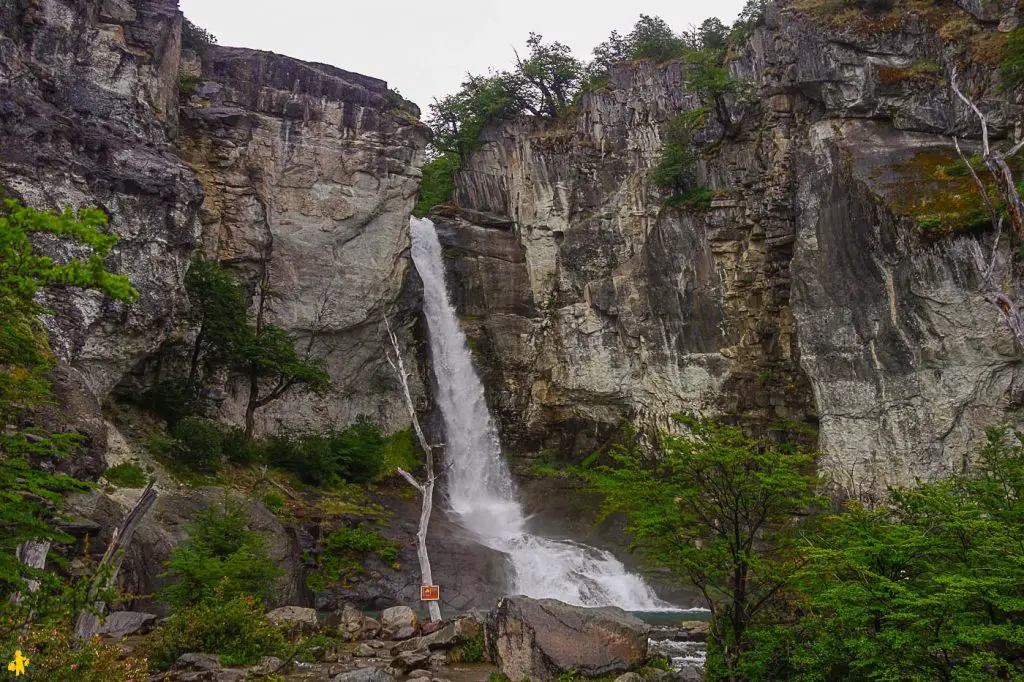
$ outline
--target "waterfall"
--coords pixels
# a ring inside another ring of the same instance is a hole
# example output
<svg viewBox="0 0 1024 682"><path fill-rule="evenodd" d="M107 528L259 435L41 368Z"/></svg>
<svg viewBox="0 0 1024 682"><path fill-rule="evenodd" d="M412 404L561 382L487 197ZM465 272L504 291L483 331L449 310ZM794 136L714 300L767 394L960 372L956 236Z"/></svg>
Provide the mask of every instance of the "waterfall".
<svg viewBox="0 0 1024 682"><path fill-rule="evenodd" d="M503 458L497 429L486 405L483 386L474 369L465 338L447 292L441 248L433 223L428 219L411 218L412 258L424 284L424 312L428 323L431 353L437 385L436 399L443 418L445 432L447 505L463 526L483 544L507 554L514 570L513 593L538 598L552 598L582 606L615 606L634 611L650 611L670 609L639 576L633 575L611 553L574 542L546 538L529 534L514 482Z"/></svg>

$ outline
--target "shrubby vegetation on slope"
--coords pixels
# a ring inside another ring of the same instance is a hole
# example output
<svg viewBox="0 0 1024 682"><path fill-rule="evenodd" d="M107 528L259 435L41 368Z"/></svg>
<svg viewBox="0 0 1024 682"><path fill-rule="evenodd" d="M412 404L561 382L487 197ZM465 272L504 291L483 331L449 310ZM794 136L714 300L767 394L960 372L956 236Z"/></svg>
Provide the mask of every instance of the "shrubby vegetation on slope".
<svg viewBox="0 0 1024 682"><path fill-rule="evenodd" d="M651 458L625 447L612 453L614 464L583 473L607 499L608 509L626 512L636 545L649 559L698 586L713 607L707 674L710 680L1006 680L1024 677L1024 436L1001 429L991 430L974 468L945 480L891 493L877 505L851 499L828 510L814 492L818 482L808 474L814 455L794 447L748 437L740 429L687 418L691 436L664 438L661 455Z"/></svg>
<svg viewBox="0 0 1024 682"><path fill-rule="evenodd" d="M0 641L5 651L23 650L32 658L37 679L115 680L134 679L138 672L131 663L121 661L109 647L89 644L75 652L68 647L73 616L90 602L87 596L88 581L70 582L50 572L26 568L15 553L26 541L64 542L71 539L58 528L59 506L66 493L87 488L86 484L53 471L59 459L70 456L82 437L77 433L56 433L34 423L34 410L55 400L47 375L53 363L46 336L36 316L46 311L34 300L39 289L69 287L98 290L113 300L131 303L139 296L126 278L106 271L103 261L118 239L107 230L107 215L96 209L57 212L33 210L9 199L0 204L0 524L4 529L0 559ZM32 240L45 236L68 245L79 255L58 262L37 252ZM82 667L72 675L68 670L71 663ZM37 589L30 589L28 579L38 581Z"/></svg>

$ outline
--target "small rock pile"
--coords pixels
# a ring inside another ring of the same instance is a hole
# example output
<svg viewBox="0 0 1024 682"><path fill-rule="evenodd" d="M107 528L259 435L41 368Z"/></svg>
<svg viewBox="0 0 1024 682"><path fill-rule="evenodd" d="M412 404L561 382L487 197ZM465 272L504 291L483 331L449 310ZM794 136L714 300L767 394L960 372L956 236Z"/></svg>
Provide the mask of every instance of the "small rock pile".
<svg viewBox="0 0 1024 682"><path fill-rule="evenodd" d="M466 616L438 623L420 623L414 611L406 606L393 607L383 611L379 620L368 617L352 606L347 606L323 620L314 609L294 606L281 607L267 613L267 617L287 633L294 636L320 634L337 637L339 645L335 651L325 652L322 663L308 663L265 657L258 665L241 668L225 668L217 655L192 653L181 656L170 671L149 677L149 682L239 682L251 676L284 675L285 679L339 682L395 682L399 676L424 682L449 682L443 676L443 668L449 663L450 651L483 637L482 623L472 617Z"/></svg>

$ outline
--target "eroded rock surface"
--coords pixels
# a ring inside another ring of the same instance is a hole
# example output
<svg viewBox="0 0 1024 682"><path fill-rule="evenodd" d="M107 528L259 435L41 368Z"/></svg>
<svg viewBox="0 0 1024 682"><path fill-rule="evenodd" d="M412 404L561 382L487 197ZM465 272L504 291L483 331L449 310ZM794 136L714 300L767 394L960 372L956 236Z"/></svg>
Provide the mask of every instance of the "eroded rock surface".
<svg viewBox="0 0 1024 682"><path fill-rule="evenodd" d="M588 608L573 606L551 599L536 600L521 596L503 598L487 616L485 628L485 644L490 658L506 676L514 680L528 679L534 682L547 682L570 670L587 677L602 676L617 672L626 672L643 665L647 656L649 627L620 608Z"/></svg>
<svg viewBox="0 0 1024 682"><path fill-rule="evenodd" d="M651 180L670 118L701 105L687 90L681 64L640 62L613 67L607 89L584 94L576 114L554 124L527 118L492 127L456 179L458 208L436 214L456 297L504 437L513 453L580 457L615 437L624 419L651 430L672 430L671 414L683 411L734 415L759 424L787 421L817 430L831 484L857 495L947 474L969 460L987 426L1020 418L1020 354L994 306L983 301L970 243L980 238L987 254L992 237L962 233L936 240L918 228L924 198L952 191L939 171L957 160L950 135L978 139L978 122L948 86L955 68L959 84L985 109L994 137L1009 135L1022 110L1009 96L999 96L991 50L1018 15L1007 3L959 3L966 7L898 8L889 14L851 13L840 20L777 4L731 65L734 77L747 81L754 96L730 101L728 126L713 113L698 134L697 185L715 191L707 212L672 206ZM1007 249L995 261L1011 295L1019 288L1019 271Z"/></svg>

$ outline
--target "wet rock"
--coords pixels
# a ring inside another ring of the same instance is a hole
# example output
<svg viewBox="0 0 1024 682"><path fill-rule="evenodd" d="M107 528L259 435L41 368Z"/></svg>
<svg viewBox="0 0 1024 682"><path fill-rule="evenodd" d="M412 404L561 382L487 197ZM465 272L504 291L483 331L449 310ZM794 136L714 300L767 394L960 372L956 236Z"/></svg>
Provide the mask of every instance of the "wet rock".
<svg viewBox="0 0 1024 682"><path fill-rule="evenodd" d="M384 671L384 669L377 667L373 667L339 674L333 678L332 682L395 682L394 676Z"/></svg>
<svg viewBox="0 0 1024 682"><path fill-rule="evenodd" d="M428 668L430 664L430 656L429 652L421 650L411 651L403 652L394 657L390 663L390 667L403 673L407 673L414 670Z"/></svg>
<svg viewBox="0 0 1024 682"><path fill-rule="evenodd" d="M615 608L586 608L573 606L554 600L537 600L519 596L503 598L487 617L485 629L486 647L491 660L511 679L518 680L525 678L546 682L569 670L591 677L629 671L642 665L647 658L649 629L646 624L622 610Z"/></svg>

